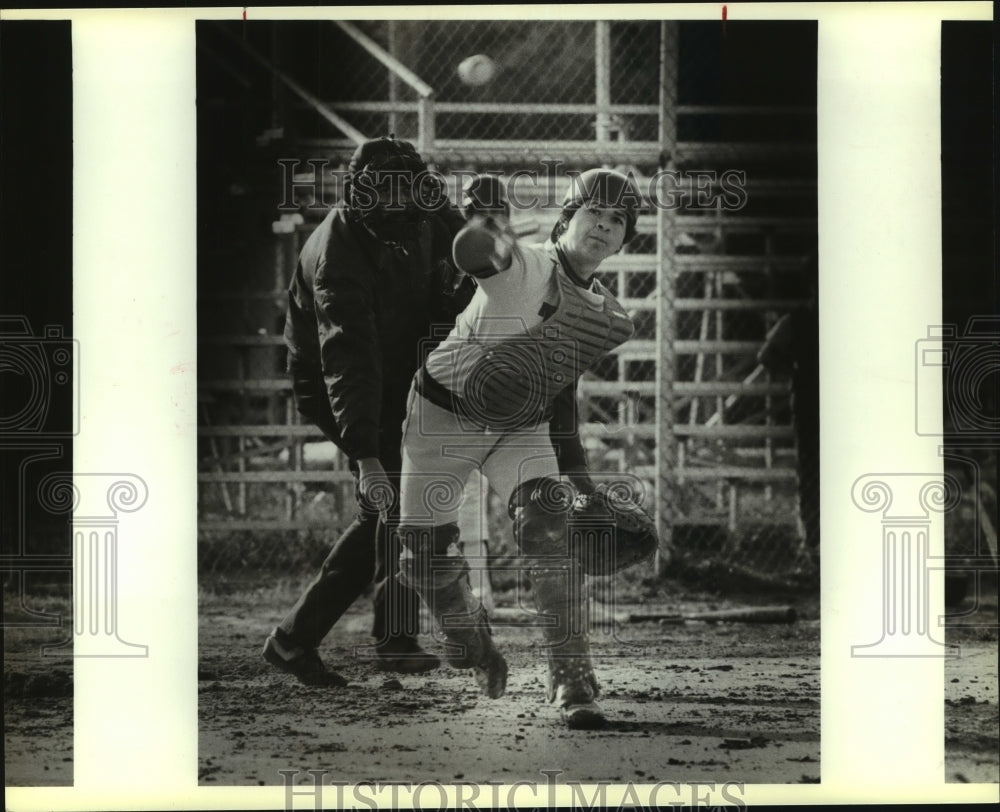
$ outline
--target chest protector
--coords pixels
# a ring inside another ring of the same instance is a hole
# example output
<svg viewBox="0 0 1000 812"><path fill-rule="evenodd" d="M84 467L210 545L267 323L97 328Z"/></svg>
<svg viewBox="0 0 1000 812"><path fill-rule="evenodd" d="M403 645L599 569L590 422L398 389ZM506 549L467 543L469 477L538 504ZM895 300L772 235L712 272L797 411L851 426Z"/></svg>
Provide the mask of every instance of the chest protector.
<svg viewBox="0 0 1000 812"><path fill-rule="evenodd" d="M629 339L635 330L631 319L614 297L599 282L595 289L604 296L603 306L597 309L585 299L580 289L555 265L554 272L557 284L555 305L545 302L542 306L550 315L523 336L506 339L489 346L471 362L466 372L462 395L467 417L493 430L512 430L532 428L549 419L551 404L557 393L574 382L599 359Z"/></svg>

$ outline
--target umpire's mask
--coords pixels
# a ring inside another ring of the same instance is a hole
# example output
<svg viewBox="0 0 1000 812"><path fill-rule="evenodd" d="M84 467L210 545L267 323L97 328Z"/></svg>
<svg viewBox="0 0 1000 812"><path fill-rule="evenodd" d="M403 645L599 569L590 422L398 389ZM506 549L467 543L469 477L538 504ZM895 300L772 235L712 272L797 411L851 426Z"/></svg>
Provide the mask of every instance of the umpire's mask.
<svg viewBox="0 0 1000 812"><path fill-rule="evenodd" d="M389 136L364 142L356 150L349 165L349 175L345 186L347 206L352 217L381 241L390 244L402 244L416 240L420 222L426 213L440 208L447 200L437 175L431 173L411 143Z"/></svg>

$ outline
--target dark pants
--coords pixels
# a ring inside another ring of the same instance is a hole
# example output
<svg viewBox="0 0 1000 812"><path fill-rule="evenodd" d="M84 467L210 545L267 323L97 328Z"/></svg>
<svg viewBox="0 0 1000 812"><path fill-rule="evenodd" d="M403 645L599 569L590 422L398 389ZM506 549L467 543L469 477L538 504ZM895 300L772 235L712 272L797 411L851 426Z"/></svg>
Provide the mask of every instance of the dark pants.
<svg viewBox="0 0 1000 812"><path fill-rule="evenodd" d="M279 626L298 644L305 647L316 648L350 606L370 583L374 582L374 607L373 634L376 646L394 640L415 639L418 630L420 605L419 597L414 591L402 585L395 576L400 553L398 538L392 530L398 523L398 502L390 513L388 529L374 510L364 508L359 499L359 513L336 542L317 575ZM322 396L304 382L296 379L294 388L297 407L301 414L318 426L331 441L339 435L324 392ZM401 463L401 425L380 434L380 460L398 495ZM356 461L350 460L350 466L357 482L358 472Z"/></svg>

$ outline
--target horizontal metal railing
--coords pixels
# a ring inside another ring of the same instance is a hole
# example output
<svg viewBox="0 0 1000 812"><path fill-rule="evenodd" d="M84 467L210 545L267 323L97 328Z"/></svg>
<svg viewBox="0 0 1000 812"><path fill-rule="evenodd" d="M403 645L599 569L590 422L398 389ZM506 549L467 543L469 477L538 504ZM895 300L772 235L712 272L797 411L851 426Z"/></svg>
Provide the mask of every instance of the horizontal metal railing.
<svg viewBox="0 0 1000 812"><path fill-rule="evenodd" d="M766 383L746 383L739 381L713 381L691 382L680 381L672 384L674 394L688 396L726 396L730 395L763 396L786 395L791 392L788 382ZM292 391L290 382L283 378L257 378L253 379L219 379L202 381L199 385L202 391L275 393ZM608 395L632 394L639 395L655 395L657 391L655 381L632 381L626 382L614 381L582 380L579 387L581 394Z"/></svg>
<svg viewBox="0 0 1000 812"><path fill-rule="evenodd" d="M423 158L431 163L456 162L487 163L491 165L521 161L551 160L555 156L566 161L587 161L591 163L659 164L663 158L663 145L655 141L533 140L479 139L437 139L420 149ZM790 143L780 144L765 142L683 142L676 143L672 157L676 164L698 161L708 163L714 160L730 162L742 160L775 160L810 156L816 153L815 145ZM343 159L351 155L356 146L353 140L334 138L302 138L296 143L300 149L311 154L320 153Z"/></svg>
<svg viewBox="0 0 1000 812"><path fill-rule="evenodd" d="M680 340L675 342L674 349L677 354L717 353L722 354L755 354L760 347L760 342L747 341L689 340ZM203 336L198 342L205 346L262 347L285 347L284 336L271 334L257 334L255 335L229 335ZM611 351L619 355L652 356L656 351L655 341L633 339Z"/></svg>

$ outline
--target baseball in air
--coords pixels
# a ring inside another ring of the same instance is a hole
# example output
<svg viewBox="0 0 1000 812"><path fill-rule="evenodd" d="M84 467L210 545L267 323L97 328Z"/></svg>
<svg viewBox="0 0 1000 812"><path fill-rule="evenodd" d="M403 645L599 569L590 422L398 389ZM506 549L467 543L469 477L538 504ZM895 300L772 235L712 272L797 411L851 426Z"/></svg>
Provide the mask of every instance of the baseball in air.
<svg viewBox="0 0 1000 812"><path fill-rule="evenodd" d="M479 86L489 83L495 76L497 72L497 65L490 57L484 54L477 54L467 58L460 63L457 70L460 78L465 83L472 86Z"/></svg>

